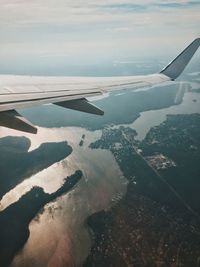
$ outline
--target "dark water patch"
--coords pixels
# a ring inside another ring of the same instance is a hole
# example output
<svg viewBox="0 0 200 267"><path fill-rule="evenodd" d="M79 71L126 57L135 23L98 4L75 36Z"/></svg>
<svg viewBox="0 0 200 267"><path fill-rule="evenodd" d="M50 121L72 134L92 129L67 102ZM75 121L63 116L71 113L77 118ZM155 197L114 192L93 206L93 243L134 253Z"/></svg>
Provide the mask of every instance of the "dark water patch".
<svg viewBox="0 0 200 267"><path fill-rule="evenodd" d="M28 152L30 145L30 140L25 137L6 137L0 139L0 199L9 191L14 188L17 184L21 183L23 180L33 175L70 155L73 149L65 142L53 143L45 143L41 144L38 148L32 151Z"/></svg>
<svg viewBox="0 0 200 267"><path fill-rule="evenodd" d="M72 175L66 178L62 186L55 192L51 194L45 193L43 189L39 187L34 187L17 201L1 212L0 213L0 266L5 267L9 266L17 252L21 250L29 237L29 225L32 220L45 205L50 202L72 190L82 177L82 172L79 170Z"/></svg>

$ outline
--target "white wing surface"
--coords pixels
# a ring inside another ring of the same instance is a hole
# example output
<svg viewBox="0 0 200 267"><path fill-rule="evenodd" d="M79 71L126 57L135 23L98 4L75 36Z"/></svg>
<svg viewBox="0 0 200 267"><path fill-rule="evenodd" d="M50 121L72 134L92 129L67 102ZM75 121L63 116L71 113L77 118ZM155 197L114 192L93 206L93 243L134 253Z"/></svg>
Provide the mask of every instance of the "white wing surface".
<svg viewBox="0 0 200 267"><path fill-rule="evenodd" d="M86 98L92 96L96 96L115 90L123 90L132 89L130 90L146 87L150 87L157 84L176 79L184 69L200 45L200 38L193 41L183 52L158 74L152 74L144 76L100 77L49 77L27 76L5 75L0 75L0 125L11 128L33 133L37 133L37 129L30 123L14 110L16 109L25 108L40 104L54 103L63 107L99 115L103 115L104 112L87 101Z"/></svg>

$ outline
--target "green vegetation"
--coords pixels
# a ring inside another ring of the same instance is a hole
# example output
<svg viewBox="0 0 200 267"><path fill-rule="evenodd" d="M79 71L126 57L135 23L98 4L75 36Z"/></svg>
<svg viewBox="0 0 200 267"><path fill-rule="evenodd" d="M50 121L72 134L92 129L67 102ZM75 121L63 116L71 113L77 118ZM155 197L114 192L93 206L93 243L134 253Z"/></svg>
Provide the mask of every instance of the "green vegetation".
<svg viewBox="0 0 200 267"><path fill-rule="evenodd" d="M184 201L188 201L192 208L198 210L200 201L199 193L200 183L198 180L200 171L199 163L200 155L200 114L193 114L191 115L170 115L164 123L152 129L141 143L133 139L136 135L135 131L129 128L121 127L117 129L108 128L104 130L101 139L90 145L91 148L97 148L108 149L112 152L123 173L129 181L126 195L122 200L107 212L103 211L93 215L88 219L88 223L94 232L94 244L90 253L83 267L96 267L103 266L107 267L136 266L140 267L161 266L165 267L172 266L199 266L199 248L200 238L199 217L195 216L183 205ZM146 156L160 155L165 155L169 159L173 160L176 164L163 170L154 170L146 159ZM176 189L183 199L182 203L173 193L164 181L168 182Z"/></svg>
<svg viewBox="0 0 200 267"><path fill-rule="evenodd" d="M200 114L192 114L190 115L168 115L167 120L157 127L152 128L147 135L143 142L141 143L140 148L142 148L144 155L152 155L156 153L161 153L172 159L176 164L176 168L171 168L164 170L160 171L162 175L179 193L193 208L200 212L200 197L199 193L200 187L200 179L199 181L200 167L199 163L200 157Z"/></svg>

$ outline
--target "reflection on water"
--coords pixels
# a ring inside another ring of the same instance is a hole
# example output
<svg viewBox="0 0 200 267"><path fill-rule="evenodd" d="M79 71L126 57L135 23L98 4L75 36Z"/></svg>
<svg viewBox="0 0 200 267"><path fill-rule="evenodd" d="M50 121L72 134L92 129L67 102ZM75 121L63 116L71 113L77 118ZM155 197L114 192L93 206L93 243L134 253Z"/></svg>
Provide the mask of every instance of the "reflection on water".
<svg viewBox="0 0 200 267"><path fill-rule="evenodd" d="M68 156L72 152L72 148L65 142L59 142L43 143L37 148L31 151L28 151L31 143L29 138L21 137L13 137L9 136L0 139L0 148L1 152L0 157L0 185L1 183L0 192L0 199L8 192L14 188L29 177L37 173Z"/></svg>
<svg viewBox="0 0 200 267"><path fill-rule="evenodd" d="M23 181L5 195L1 202L1 209L4 209L12 203L17 201L20 197L31 189L35 185L42 187L47 193L51 193L57 190L62 184L65 177L70 175L79 168L83 173L83 178L75 189L71 192L63 196L53 203L48 204L43 211L30 225L30 236L23 250L15 259L12 266L65 266L68 264L80 264L88 254L91 243L91 235L89 230L85 223L86 218L90 215L102 209L108 209L112 202L112 198L119 194L123 195L126 191L126 180L123 176L114 158L110 152L105 150L101 150L95 151L88 148L90 143L100 137L101 131L89 132L80 128L69 128L51 129L39 128L37 136L26 134L31 141L31 146L29 151L33 151L39 147L43 142L55 142L67 141L73 150L69 156L34 175L30 178ZM83 146L78 146L83 134L85 135ZM5 136L9 130L3 128L0 135ZM10 133L15 135L20 133L11 130Z"/></svg>
<svg viewBox="0 0 200 267"><path fill-rule="evenodd" d="M46 204L65 194L70 190L78 183L82 176L82 172L79 170L69 177L65 179L62 186L58 190L51 194L45 193L43 189L39 187L35 187L30 190L25 194L21 196L19 200L11 205L0 213L0 265L5 267L9 266L13 259L15 255L25 244L29 237L29 224L42 208Z"/></svg>
<svg viewBox="0 0 200 267"><path fill-rule="evenodd" d="M181 104L172 106L168 108L157 110L146 111L141 113L140 117L131 124L131 127L136 130L138 134L136 138L139 140L143 140L146 135L151 128L158 125L163 122L166 118L167 113L168 114L186 114L199 113L200 111L200 94L196 93L188 92L184 94L183 101Z"/></svg>

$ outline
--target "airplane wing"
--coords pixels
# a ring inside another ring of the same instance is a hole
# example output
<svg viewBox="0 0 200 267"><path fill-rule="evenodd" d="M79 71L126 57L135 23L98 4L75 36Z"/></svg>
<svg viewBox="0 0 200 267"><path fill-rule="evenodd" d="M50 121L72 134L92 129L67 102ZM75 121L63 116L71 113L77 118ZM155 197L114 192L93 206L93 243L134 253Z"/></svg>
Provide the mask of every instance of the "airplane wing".
<svg viewBox="0 0 200 267"><path fill-rule="evenodd" d="M97 96L115 90L120 90L135 89L153 86L167 81L174 80L180 75L200 45L200 38L197 38L178 56L159 73L142 76L102 77L50 77L10 75L0 75L0 125L6 127L36 134L37 128L20 115L15 109L25 108L30 107L35 105L52 103L67 108L99 115L103 115L104 112L89 102L86 98L92 96Z"/></svg>

